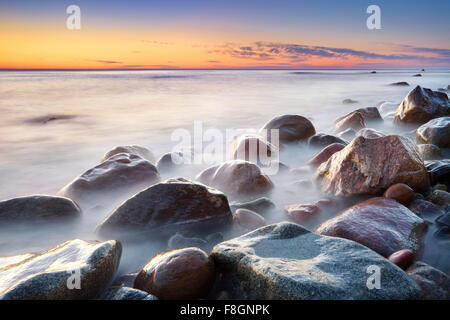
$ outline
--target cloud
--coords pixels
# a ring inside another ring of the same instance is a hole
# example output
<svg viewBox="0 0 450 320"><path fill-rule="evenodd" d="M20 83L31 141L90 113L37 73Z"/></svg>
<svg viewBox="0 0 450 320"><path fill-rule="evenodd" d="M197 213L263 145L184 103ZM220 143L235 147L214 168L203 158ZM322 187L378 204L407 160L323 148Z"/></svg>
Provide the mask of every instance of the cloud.
<svg viewBox="0 0 450 320"><path fill-rule="evenodd" d="M408 45L397 45L398 48L405 51L417 53L429 53L433 54L436 58L450 59L450 49L439 48L419 47Z"/></svg>
<svg viewBox="0 0 450 320"><path fill-rule="evenodd" d="M89 60L87 61L92 61L105 64L121 64L124 62L120 61L104 60Z"/></svg>
<svg viewBox="0 0 450 320"><path fill-rule="evenodd" d="M144 43L152 44L161 45L170 45L173 43L161 41L149 40L140 40Z"/></svg>

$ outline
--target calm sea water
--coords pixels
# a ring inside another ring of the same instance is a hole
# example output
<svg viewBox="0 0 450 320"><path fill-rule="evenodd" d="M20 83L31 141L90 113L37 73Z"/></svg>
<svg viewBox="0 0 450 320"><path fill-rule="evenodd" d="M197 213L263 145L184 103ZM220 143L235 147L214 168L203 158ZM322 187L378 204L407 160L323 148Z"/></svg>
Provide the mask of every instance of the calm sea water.
<svg viewBox="0 0 450 320"><path fill-rule="evenodd" d="M289 113L301 114L312 120L318 132L331 132L334 119L359 107L373 106L383 101L399 103L414 86L419 85L435 90L450 84L450 70L422 72L423 77L413 77L419 70L401 70L379 71L375 74L365 71L204 71L181 70L177 71L100 71L57 72L49 71L0 72L0 200L23 195L48 193L53 194L79 174L98 164L103 154L116 145L135 144L148 147L158 156L172 149L178 143L171 140L171 133L176 129L183 128L192 131L194 121L202 121L204 127L221 129L259 128L274 116ZM40 249L74 237L95 237L93 226L101 217L96 217L95 221L88 221L78 229L63 235L54 232L42 243L31 240L39 238L39 234L32 233L18 241L15 234L0 237L0 255L11 252L25 252L32 249ZM408 81L410 87L395 87L388 84L400 81ZM348 97L359 102L353 105L345 105L341 102ZM41 120L56 115L62 119L46 122ZM136 255L142 255L138 249Z"/></svg>

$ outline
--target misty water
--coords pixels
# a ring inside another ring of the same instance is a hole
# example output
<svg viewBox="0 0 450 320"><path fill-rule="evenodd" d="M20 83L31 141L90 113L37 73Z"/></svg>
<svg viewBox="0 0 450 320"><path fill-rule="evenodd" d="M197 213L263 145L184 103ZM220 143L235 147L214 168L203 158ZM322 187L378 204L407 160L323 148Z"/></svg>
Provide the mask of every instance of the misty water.
<svg viewBox="0 0 450 320"><path fill-rule="evenodd" d="M292 71L288 70L248 71L231 70L223 71L178 70L174 71L40 71L0 71L0 200L32 194L54 194L77 176L98 164L105 153L117 145L139 145L149 148L158 157L174 148L180 143L170 138L175 129L186 129L192 133L196 121L201 121L203 129L216 128L223 132L228 129L260 129L269 119L281 114L299 114L309 118L318 132L333 133L334 119L360 107L379 106L383 101L397 106L408 92L417 85L435 90L450 84L450 73L447 69L422 72L423 77L412 77L421 70L400 70L378 71L374 75L368 71ZM25 225L0 230L0 256L47 249L72 238L99 239L94 229L117 204L112 203L109 208L86 210L81 220L68 226L55 224L34 226ZM311 178L311 174L300 173L271 176L276 186L271 198L279 209L267 218L268 222L286 220L281 209L287 204L306 203L324 198L311 188L300 188L293 183L298 180ZM125 245L119 273L136 271L156 253L167 248L165 241L154 241L150 243L130 243ZM293 168L302 167L316 151L300 145L283 151L279 159ZM435 249L429 230L423 260L448 271L450 263L449 251ZM174 177L192 178L207 165L199 166L174 173ZM376 129L386 132L398 132L387 116L385 123ZM338 212L322 215L308 227L312 227ZM406 80L410 87L392 86L388 84ZM341 102L349 98L359 103L347 105Z"/></svg>

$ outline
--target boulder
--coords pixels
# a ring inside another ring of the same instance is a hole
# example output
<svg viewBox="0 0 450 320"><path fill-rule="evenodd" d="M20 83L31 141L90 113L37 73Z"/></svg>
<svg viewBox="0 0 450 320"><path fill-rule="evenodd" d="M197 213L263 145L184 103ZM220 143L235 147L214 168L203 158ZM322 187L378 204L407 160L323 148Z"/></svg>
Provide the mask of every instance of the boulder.
<svg viewBox="0 0 450 320"><path fill-rule="evenodd" d="M394 121L397 123L410 124L423 124L435 118L441 117L450 116L450 105L448 97L445 93L436 91L418 86L411 91L407 95L397 109Z"/></svg>
<svg viewBox="0 0 450 320"><path fill-rule="evenodd" d="M432 267L424 262L418 261L408 268L407 272L412 279L418 284L421 289L416 299L427 300L450 300L450 277L444 273L437 269Z"/></svg>
<svg viewBox="0 0 450 320"><path fill-rule="evenodd" d="M446 148L450 147L450 117L439 117L441 118L436 118L424 124L417 129L416 134L419 141L426 144L433 144L439 147Z"/></svg>
<svg viewBox="0 0 450 320"><path fill-rule="evenodd" d="M368 139L361 136L356 138L342 150L333 154L328 160L320 165L316 172L316 177L322 190L326 193L338 196L367 195L375 195L380 194L390 186L397 183L403 183L408 185L417 192L428 190L430 186L429 178L423 162L414 144L406 138L393 135L383 137Z"/></svg>
<svg viewBox="0 0 450 320"><path fill-rule="evenodd" d="M278 148L269 142L260 137L256 135L244 135L239 137L233 142L231 150L233 159L239 159L249 161L258 164L262 163L268 165L271 158L275 156L278 152Z"/></svg>
<svg viewBox="0 0 450 320"><path fill-rule="evenodd" d="M247 161L239 160L231 160L218 165L213 166L202 171L195 179L200 182L223 191L228 197L235 199L240 199L269 193L273 187L273 183L267 175L263 174L261 170L257 165Z"/></svg>
<svg viewBox="0 0 450 320"><path fill-rule="evenodd" d="M135 154L121 153L109 158L100 164L82 174L60 190L58 194L76 201L81 207L98 205L104 202L111 205L112 199L116 202L122 201L131 195L155 183L159 182L160 178L157 168L148 161Z"/></svg>
<svg viewBox="0 0 450 320"><path fill-rule="evenodd" d="M428 200L430 201L438 206L445 207L449 205L450 205L450 193L447 192L442 190L435 190L429 195Z"/></svg>
<svg viewBox="0 0 450 320"><path fill-rule="evenodd" d="M356 136L361 136L365 138L370 139L382 137L386 136L386 134L371 128L362 128L364 129L360 129L356 134Z"/></svg>
<svg viewBox="0 0 450 320"><path fill-rule="evenodd" d="M439 183L447 185L447 187L450 187L450 161L446 160L441 160L443 161L427 161L425 164L426 168L429 173L431 182L433 185Z"/></svg>
<svg viewBox="0 0 450 320"><path fill-rule="evenodd" d="M433 144L421 144L417 145L418 150L423 160L437 160L442 159L442 153L440 149L440 148Z"/></svg>
<svg viewBox="0 0 450 320"><path fill-rule="evenodd" d="M368 248L349 240L322 236L311 232L297 224L282 222L261 228L234 239L221 243L214 247L212 254L218 270L223 273L224 286L227 287L232 299L281 300L291 299L301 300L396 299L410 299L418 293L418 286L399 268ZM380 289L370 289L367 285L370 281L370 271L373 266L380 267L383 279Z"/></svg>
<svg viewBox="0 0 450 320"><path fill-rule="evenodd" d="M355 136L357 132L353 129L351 128L349 128L345 130L338 133L337 135L338 137L343 139L347 141L351 141Z"/></svg>
<svg viewBox="0 0 450 320"><path fill-rule="evenodd" d="M278 145L275 141L271 141L271 134L270 130L274 129L279 130L279 139L281 144L288 143L297 142L308 138L316 133L315 129L311 121L304 117L299 115L282 115L274 118L264 125L260 132L263 137L267 136L267 140L273 144Z"/></svg>
<svg viewBox="0 0 450 320"><path fill-rule="evenodd" d="M321 164L326 161L335 153L345 148L345 144L338 143L334 143L330 145L329 145L316 154L311 160L309 160L307 164L311 166L312 167L317 167Z"/></svg>
<svg viewBox="0 0 450 320"><path fill-rule="evenodd" d="M400 183L398 183L389 187L385 192L383 196L387 198L389 198L395 200L405 206L407 206L414 200L415 196L415 192L408 185Z"/></svg>
<svg viewBox="0 0 450 320"><path fill-rule="evenodd" d="M318 148L322 149L332 144L337 143L345 145L347 144L347 142L338 137L335 136L322 133L318 133L308 139L308 145L313 148Z"/></svg>
<svg viewBox="0 0 450 320"><path fill-rule="evenodd" d="M388 257L393 253L402 249L409 249L415 252L420 248L422 233L426 227L425 222L408 209L396 201L387 198L377 197L359 203L349 208L333 218L326 221L317 227L315 231L320 234L330 236L349 239L362 244L382 255Z"/></svg>
<svg viewBox="0 0 450 320"><path fill-rule="evenodd" d="M188 154L181 152L168 152L161 156L161 158L157 161L156 165L157 171L163 174L170 173L180 169L184 167L191 162L186 158Z"/></svg>
<svg viewBox="0 0 450 320"><path fill-rule="evenodd" d="M215 270L214 263L207 253L200 249L192 247L164 252L157 255L148 262L139 273L134 283L134 287L154 295L160 299L165 300L182 300L202 298L208 294L213 284L215 277Z"/></svg>
<svg viewBox="0 0 450 320"><path fill-rule="evenodd" d="M276 206L275 205L269 198L265 197L261 197L254 200L247 202L233 202L230 206L230 207L233 212L240 208L251 210L256 212L263 213L273 210Z"/></svg>
<svg viewBox="0 0 450 320"><path fill-rule="evenodd" d="M388 260L392 262L394 264L400 267L401 269L406 270L413 262L415 257L415 253L411 250L407 249L403 249L396 252L395 252L388 257Z"/></svg>
<svg viewBox="0 0 450 320"><path fill-rule="evenodd" d="M390 86L409 86L409 83L404 81L400 82L391 83Z"/></svg>
<svg viewBox="0 0 450 320"><path fill-rule="evenodd" d="M253 211L246 209L237 209L234 215L234 218L237 223L241 226L249 230L253 230L263 226L266 225L266 221L265 221L264 217Z"/></svg>
<svg viewBox="0 0 450 320"><path fill-rule="evenodd" d="M118 234L122 236L146 236L172 234L179 231L197 231L210 230L216 228L224 228L232 222L232 216L226 196L218 190L180 178L181 179L170 179L147 188L126 201L108 216L98 227L98 231L103 235Z"/></svg>
<svg viewBox="0 0 450 320"><path fill-rule="evenodd" d="M0 201L0 222L3 223L31 222L32 223L55 221L80 217L81 215L81 211L77 204L68 198L44 195L32 195Z"/></svg>
<svg viewBox="0 0 450 320"><path fill-rule="evenodd" d="M153 153L148 149L147 148L135 145L131 145L127 146L117 146L115 147L111 150L106 153L101 160L102 162L117 154L124 153L133 154L139 156L153 164L155 163L156 159Z"/></svg>
<svg viewBox="0 0 450 320"><path fill-rule="evenodd" d="M343 117L339 118L335 121L335 132L340 132L350 128L355 130L359 130L365 127L365 121L363 115L359 112L353 112Z"/></svg>
<svg viewBox="0 0 450 320"><path fill-rule="evenodd" d="M285 206L284 211L287 217L288 217L294 222L300 224L306 224L320 212L320 207L316 204L294 204Z"/></svg>
<svg viewBox="0 0 450 320"><path fill-rule="evenodd" d="M359 102L355 100L354 100L347 98L349 99L345 99L341 102L344 104L355 104Z"/></svg>
<svg viewBox="0 0 450 320"><path fill-rule="evenodd" d="M422 77L422 75L420 74L414 74L413 77Z"/></svg>
<svg viewBox="0 0 450 320"><path fill-rule="evenodd" d="M159 300L154 296L147 293L147 292L132 288L120 286L112 286L105 291L98 300L127 300L125 301L132 300Z"/></svg>
<svg viewBox="0 0 450 320"><path fill-rule="evenodd" d="M375 122L383 122L383 119L377 107L367 107L365 108L360 108L354 111L354 112L358 112L361 113L366 123Z"/></svg>
<svg viewBox="0 0 450 320"><path fill-rule="evenodd" d="M119 264L122 248L118 241L112 240L103 242L93 241L85 241L77 239L65 242L49 250L36 253L30 253L7 257L0 257L0 299L29 300L58 300L91 299L97 297L111 281Z"/></svg>

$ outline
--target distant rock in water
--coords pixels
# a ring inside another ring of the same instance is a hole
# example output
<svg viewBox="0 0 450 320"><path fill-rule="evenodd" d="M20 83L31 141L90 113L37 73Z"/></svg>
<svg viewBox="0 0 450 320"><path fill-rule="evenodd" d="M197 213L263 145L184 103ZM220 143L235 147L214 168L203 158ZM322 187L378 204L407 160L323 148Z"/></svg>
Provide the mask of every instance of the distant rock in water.
<svg viewBox="0 0 450 320"><path fill-rule="evenodd" d="M94 206L105 202L109 205L122 201L128 197L145 188L160 181L160 177L156 168L148 161L135 154L121 153L109 158L100 164L82 174L60 190L58 194L74 200L83 207Z"/></svg>
<svg viewBox="0 0 450 320"><path fill-rule="evenodd" d="M0 299L15 300L59 300L92 299L98 296L112 280L120 261L122 246L118 241L112 240L103 242L93 241L86 241L77 239L65 242L49 250L36 253L28 253L20 255L7 257L0 257ZM78 286L74 275L80 275ZM71 274L74 280L71 282Z"/></svg>
<svg viewBox="0 0 450 320"><path fill-rule="evenodd" d="M394 121L397 123L412 124L423 124L435 118L450 116L450 103L448 97L445 93L432 90L418 86L408 93L408 94L403 101L398 107L396 113Z"/></svg>
<svg viewBox="0 0 450 320"><path fill-rule="evenodd" d="M315 232L324 235L348 239L362 244L382 255L388 257L393 253L402 249L410 249L415 252L420 248L422 234L426 226L425 222L408 209L396 201L391 199L379 197L364 201L353 206L331 219L324 222L316 228Z"/></svg>
<svg viewBox="0 0 450 320"><path fill-rule="evenodd" d="M291 143L300 141L308 138L316 133L316 131L311 121L304 117L299 115L282 115L277 117L276 117L271 120L263 126L259 133L270 142L274 144L278 147L275 141L271 141L271 131L269 130L275 129L279 130L279 138L281 144L286 143Z"/></svg>
<svg viewBox="0 0 450 320"><path fill-rule="evenodd" d="M316 177L323 192L337 196L368 195L375 195L383 193L390 185L397 183L404 183L417 191L425 191L429 189L430 185L428 174L423 162L414 144L409 140L400 136L390 135L388 136L368 139L361 136L356 138L342 150L333 154L326 162L321 164L316 172Z"/></svg>
<svg viewBox="0 0 450 320"><path fill-rule="evenodd" d="M53 114L52 115L48 115L36 117L25 120L26 123L31 124L48 124L46 123L62 120L69 120L79 117L75 115L54 114Z"/></svg>
<svg viewBox="0 0 450 320"><path fill-rule="evenodd" d="M233 199L244 199L269 193L273 189L273 184L269 177L262 173L261 169L255 164L241 160L231 160L218 165L213 166L203 171L194 179L202 183L222 191L229 197Z"/></svg>
<svg viewBox="0 0 450 320"><path fill-rule="evenodd" d="M413 75L413 77L422 77L422 75L420 74L417 74Z"/></svg>
<svg viewBox="0 0 450 320"><path fill-rule="evenodd" d="M234 239L223 242L214 247L212 252L217 270L223 274L223 285L230 294L232 299L291 300L317 300L390 299L410 299L418 294L419 289L415 282L403 271L378 254L364 246L350 240L322 236L311 232L297 224L282 222L261 228ZM382 286L376 290L369 290L366 285L368 278L367 268L372 265L378 266L382 271Z"/></svg>
<svg viewBox="0 0 450 320"><path fill-rule="evenodd" d="M391 83L390 86L409 86L409 84L410 83L406 82L402 81L404 82L399 82Z"/></svg>
<svg viewBox="0 0 450 320"><path fill-rule="evenodd" d="M0 220L1 224L8 223L27 222L32 223L53 221L81 217L81 211L77 204L68 198L44 195L33 195L23 197L13 198L8 200L0 201Z"/></svg>
<svg viewBox="0 0 450 320"><path fill-rule="evenodd" d="M231 224L232 216L226 196L218 190L180 178L181 179L170 179L147 188L126 201L107 217L98 228L100 234L107 237L116 236L123 238L156 237L161 237L181 231L207 232L211 233L213 229L225 229Z"/></svg>
<svg viewBox="0 0 450 320"><path fill-rule="evenodd" d="M350 99L345 99L341 102L344 104L354 104L358 103L358 101Z"/></svg>
<svg viewBox="0 0 450 320"><path fill-rule="evenodd" d="M446 148L450 147L450 117L439 117L441 118L436 118L424 124L417 129L416 133L417 139L423 143L429 144L433 144L439 147Z"/></svg>
<svg viewBox="0 0 450 320"><path fill-rule="evenodd" d="M378 72L374 71L369 72L372 74L376 74Z"/></svg>
<svg viewBox="0 0 450 320"><path fill-rule="evenodd" d="M127 153L137 155L153 164L155 163L156 159L152 152L148 149L147 148L135 145L131 145L127 146L117 146L115 147L111 150L106 153L101 160L102 162L117 154L122 153Z"/></svg>
<svg viewBox="0 0 450 320"><path fill-rule="evenodd" d="M258 212L259 213L264 213L275 209L276 208L275 204L268 198L266 197L261 197L254 200L247 202L233 202L230 206L233 212L240 208L246 209Z"/></svg>

